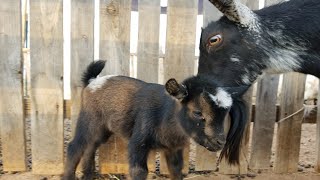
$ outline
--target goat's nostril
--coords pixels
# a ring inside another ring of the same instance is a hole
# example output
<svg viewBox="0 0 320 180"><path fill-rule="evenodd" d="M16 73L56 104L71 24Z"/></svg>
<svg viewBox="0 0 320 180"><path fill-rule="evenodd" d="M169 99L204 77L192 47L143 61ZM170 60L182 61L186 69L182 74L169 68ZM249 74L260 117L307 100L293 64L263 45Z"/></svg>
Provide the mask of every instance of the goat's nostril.
<svg viewBox="0 0 320 180"><path fill-rule="evenodd" d="M222 140L218 139L217 142L217 144L222 145L226 144L225 143L225 140Z"/></svg>

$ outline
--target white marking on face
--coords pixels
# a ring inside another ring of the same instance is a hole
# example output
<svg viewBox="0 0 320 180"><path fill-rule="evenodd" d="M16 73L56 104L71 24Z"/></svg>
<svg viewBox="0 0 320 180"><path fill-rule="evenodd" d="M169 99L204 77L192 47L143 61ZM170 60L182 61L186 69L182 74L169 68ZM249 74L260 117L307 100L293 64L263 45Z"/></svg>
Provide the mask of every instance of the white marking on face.
<svg viewBox="0 0 320 180"><path fill-rule="evenodd" d="M92 79L89 80L89 85L87 86L90 90L91 88L91 92L95 92L96 90L101 88L107 81L109 79L113 77L115 77L115 75L109 75L105 76L99 77Z"/></svg>
<svg viewBox="0 0 320 180"><path fill-rule="evenodd" d="M230 94L221 88L217 88L217 91L215 95L209 94L209 96L218 106L223 108L227 108L231 107L232 103L232 99Z"/></svg>
<svg viewBox="0 0 320 180"><path fill-rule="evenodd" d="M239 61L241 60L236 57L233 56L229 59L233 62L241 62Z"/></svg>

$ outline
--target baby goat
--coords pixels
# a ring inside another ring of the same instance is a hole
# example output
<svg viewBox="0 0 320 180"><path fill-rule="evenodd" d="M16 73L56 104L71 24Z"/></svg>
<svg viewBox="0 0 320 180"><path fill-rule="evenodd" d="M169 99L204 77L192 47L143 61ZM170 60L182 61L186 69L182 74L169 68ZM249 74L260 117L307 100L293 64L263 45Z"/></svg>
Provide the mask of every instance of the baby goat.
<svg viewBox="0 0 320 180"><path fill-rule="evenodd" d="M114 134L128 141L128 149L130 173L131 178L135 180L145 180L148 173L147 162L148 153L153 149L163 150L166 157L171 179L182 179L183 149L188 143L189 138L211 151L218 151L224 147L224 154L229 155L238 154L229 148L240 142L241 137L237 136L244 126L246 117L238 113L243 101L231 98L232 89L225 89L217 86L212 80L208 81L198 76L187 79L180 85L175 79L170 79L165 86L157 84L148 83L125 76L111 76L97 77L105 65L105 61L98 61L90 64L82 79L84 86L82 94L82 104L74 138L68 145L67 158L63 179L68 180L75 179L75 170L82 156L83 158L83 165L84 179L92 179L94 168L94 155L96 150L101 144L106 142L110 136ZM235 119L227 136L227 144L224 132L224 119L229 110L231 115Z"/></svg>

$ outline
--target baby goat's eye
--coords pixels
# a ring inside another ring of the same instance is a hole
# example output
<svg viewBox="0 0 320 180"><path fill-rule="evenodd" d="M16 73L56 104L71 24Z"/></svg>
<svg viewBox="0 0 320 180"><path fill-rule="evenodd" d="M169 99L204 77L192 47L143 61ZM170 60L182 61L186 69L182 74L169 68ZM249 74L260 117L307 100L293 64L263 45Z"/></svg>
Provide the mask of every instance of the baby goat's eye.
<svg viewBox="0 0 320 180"><path fill-rule="evenodd" d="M222 40L222 36L218 34L213 36L208 39L208 44L207 42L208 46L215 46L219 44Z"/></svg>
<svg viewBox="0 0 320 180"><path fill-rule="evenodd" d="M193 111L193 116L198 119L203 120L204 120L204 118L201 111Z"/></svg>

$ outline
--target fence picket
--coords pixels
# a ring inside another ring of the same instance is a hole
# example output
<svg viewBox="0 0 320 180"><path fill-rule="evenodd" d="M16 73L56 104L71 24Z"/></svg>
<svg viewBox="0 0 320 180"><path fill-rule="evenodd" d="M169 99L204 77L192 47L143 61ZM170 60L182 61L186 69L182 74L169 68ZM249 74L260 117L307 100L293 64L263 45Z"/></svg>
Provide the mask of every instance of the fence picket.
<svg viewBox="0 0 320 180"><path fill-rule="evenodd" d="M287 119L287 120L281 122L281 119L278 123L276 147L275 159L274 172L279 173L296 172L298 167L300 145L303 111L296 115ZM280 106L281 112L281 118L284 118L296 112L303 107L304 97L304 92L306 76L307 75L295 73L289 73L285 74L284 73L282 89Z"/></svg>
<svg viewBox="0 0 320 180"><path fill-rule="evenodd" d="M1 57L0 66L0 91L1 95L0 102L0 117L1 139L2 148L3 166L3 171L22 171L26 170L26 160L24 127L23 102L22 79L22 47L21 22L20 1L5 0L1 2L0 13L0 24L2 24L0 32L0 53Z"/></svg>
<svg viewBox="0 0 320 180"><path fill-rule="evenodd" d="M320 102L319 104L318 102L317 107L319 110L317 112L317 125L316 136L317 134L316 141L316 157L315 168L316 172L320 172ZM318 98L316 99L320 100L320 84L319 86L318 93Z"/></svg>
<svg viewBox="0 0 320 180"><path fill-rule="evenodd" d="M236 166L231 166L224 160L221 161L219 171L225 174L245 174L247 173L248 161L247 156L248 158L248 149L249 141L250 125L251 121L252 103L252 95L253 91L252 87L245 93L244 98L247 103L248 108L247 113L249 115L245 132L244 131L244 136L242 140L242 145L240 153L240 165ZM254 10L259 8L259 0L241 0L241 2L250 8Z"/></svg>
<svg viewBox="0 0 320 180"><path fill-rule="evenodd" d="M63 86L63 42L62 19L62 0L52 0L48 1L38 0L30 1L30 9L31 15L30 19L31 25L30 43L31 69L31 80L32 112L31 116L32 120L32 165L33 173L38 174L58 174L62 173L63 167Z"/></svg>
<svg viewBox="0 0 320 180"><path fill-rule="evenodd" d="M139 28L137 58L137 78L148 82L157 83L158 81L159 56L159 39L160 17L160 0L139 0Z"/></svg>
<svg viewBox="0 0 320 180"><path fill-rule="evenodd" d="M196 145L196 155L195 166L195 170L198 171L215 170L216 168L216 153L211 152L199 145ZM211 22L219 19L222 15L223 14L208 1L206 0L204 1L203 2L203 27L205 27Z"/></svg>
<svg viewBox="0 0 320 180"><path fill-rule="evenodd" d="M130 72L130 20L131 4L131 0L100 0L100 59L107 60L105 70L103 74L107 74L124 75L129 76ZM100 153L99 159L100 163L100 172L104 174L107 173L115 173L119 174L121 173L128 174L127 144L117 137L114 137L114 141L111 141L112 137L104 146L103 144L99 151Z"/></svg>
<svg viewBox="0 0 320 180"><path fill-rule="evenodd" d="M277 92L279 80L279 75L265 75L264 78L259 81L257 91L256 108L255 119L253 128L252 141L252 147L250 163L250 169L269 169L270 167L271 150L273 137L274 133L274 127L276 119L276 110Z"/></svg>

